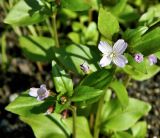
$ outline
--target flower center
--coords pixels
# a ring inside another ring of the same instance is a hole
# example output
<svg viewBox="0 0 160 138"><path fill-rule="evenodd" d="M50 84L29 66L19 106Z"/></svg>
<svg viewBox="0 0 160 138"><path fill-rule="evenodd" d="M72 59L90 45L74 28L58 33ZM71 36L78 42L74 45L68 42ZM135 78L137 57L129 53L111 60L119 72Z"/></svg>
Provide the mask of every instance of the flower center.
<svg viewBox="0 0 160 138"><path fill-rule="evenodd" d="M113 52L110 54L110 58L112 58L116 56L115 52Z"/></svg>

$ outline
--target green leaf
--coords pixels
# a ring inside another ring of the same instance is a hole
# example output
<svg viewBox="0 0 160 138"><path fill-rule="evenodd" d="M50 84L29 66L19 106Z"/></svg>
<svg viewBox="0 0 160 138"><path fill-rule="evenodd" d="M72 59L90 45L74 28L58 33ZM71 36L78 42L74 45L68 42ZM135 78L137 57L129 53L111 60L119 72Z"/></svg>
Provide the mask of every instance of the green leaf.
<svg viewBox="0 0 160 138"><path fill-rule="evenodd" d="M138 28L134 29L128 29L124 32L123 37L129 44L135 43L137 40L138 42L138 40L148 29L148 27L144 26L139 26Z"/></svg>
<svg viewBox="0 0 160 138"><path fill-rule="evenodd" d="M34 24L40 22L44 20L50 15L51 15L51 12L47 6L43 5L43 3L38 0L20 0L11 10L5 19L4 22L8 24L20 26Z"/></svg>
<svg viewBox="0 0 160 138"><path fill-rule="evenodd" d="M22 116L26 116L34 114L44 114L47 110L49 106L53 104L53 98L46 99L45 101L36 101L38 100L34 97L29 96L28 91L27 91L23 93L19 96L12 102L6 107L6 110L11 112Z"/></svg>
<svg viewBox="0 0 160 138"><path fill-rule="evenodd" d="M70 32L67 36L72 40L72 42L79 44L80 42L80 35L78 33L74 32Z"/></svg>
<svg viewBox="0 0 160 138"><path fill-rule="evenodd" d="M76 88L72 97L71 96L71 101L75 101L76 102L88 100L99 96L103 93L103 90L96 89L92 87L84 86L80 86Z"/></svg>
<svg viewBox="0 0 160 138"><path fill-rule="evenodd" d="M91 135L87 119L84 117L76 117L76 138L92 138L92 135ZM70 128L71 133L73 129L73 125L72 121L73 119L72 118L68 118L65 122L66 126L68 126L68 128Z"/></svg>
<svg viewBox="0 0 160 138"><path fill-rule="evenodd" d="M125 87L121 82L116 80L117 81L112 82L110 85L110 86L115 92L120 102L123 107L127 107L128 105L129 100L128 97L128 93Z"/></svg>
<svg viewBox="0 0 160 138"><path fill-rule="evenodd" d="M113 35L114 34L118 32L119 32L119 24L116 18L109 12L108 12L102 8L100 8L98 18L98 28L101 34L105 36L107 38L111 40L111 39Z"/></svg>
<svg viewBox="0 0 160 138"><path fill-rule="evenodd" d="M68 74L67 75L64 69L63 70L60 66L59 67L55 61L52 61L52 71L53 79L56 89L56 91L62 94L67 93L70 97L73 93L73 83L71 79Z"/></svg>
<svg viewBox="0 0 160 138"><path fill-rule="evenodd" d="M99 70L95 72L94 72L86 77L87 78L84 78L80 84L80 85L84 85L92 87L99 89L103 89L107 87L112 80L114 72L114 69L102 69L100 70Z"/></svg>
<svg viewBox="0 0 160 138"><path fill-rule="evenodd" d="M129 54L125 54L128 60L128 62L127 67L129 65L130 66L134 69L133 70L140 72L144 74L147 74L147 70L146 65L148 65L148 64L144 58L144 61L143 62L137 63L134 58L130 55Z"/></svg>
<svg viewBox="0 0 160 138"><path fill-rule="evenodd" d="M70 102L66 102L65 104L60 104L58 100L56 103L54 112L57 113L62 113L62 111L66 110L64 109L69 109L70 105Z"/></svg>
<svg viewBox="0 0 160 138"><path fill-rule="evenodd" d="M160 51L158 52L156 52L155 55L160 61Z"/></svg>
<svg viewBox="0 0 160 138"><path fill-rule="evenodd" d="M112 137L113 138L134 138L130 133L121 131L120 132L116 132Z"/></svg>
<svg viewBox="0 0 160 138"><path fill-rule="evenodd" d="M118 0L116 5L112 8L111 7L111 11L110 9L111 13L117 16L121 14L122 13L123 13L125 7L127 2L127 0Z"/></svg>
<svg viewBox="0 0 160 138"><path fill-rule="evenodd" d="M60 119L61 117L55 114L53 114L48 116L40 115L32 115L24 117L20 116L20 119L31 126L36 137L39 138L68 138L70 137L70 133L69 129L65 127L63 123Z"/></svg>
<svg viewBox="0 0 160 138"><path fill-rule="evenodd" d="M147 33L138 40L133 44L132 44L131 48L132 46L134 51L138 51L142 53L145 56L147 56L154 53L159 51L160 50L160 46L159 42L160 38L160 27L157 27L157 28Z"/></svg>
<svg viewBox="0 0 160 138"><path fill-rule="evenodd" d="M58 59L67 69L79 74L83 74L82 70L80 69L80 65L84 63L85 60L87 62L89 66L92 71L96 71L99 67L97 63L100 58L98 54L94 53L99 49L95 48L97 49L92 48L92 49L86 46L78 45L68 45L70 46L63 47L56 49L55 48L57 60Z"/></svg>
<svg viewBox="0 0 160 138"><path fill-rule="evenodd" d="M140 24L144 24L148 26L152 26L156 23L155 22L159 21L158 22L160 21L159 19L160 9L160 4L156 4L156 5L149 7L146 13L143 14L139 20Z"/></svg>
<svg viewBox="0 0 160 138"><path fill-rule="evenodd" d="M137 123L131 128L134 138L145 138L147 133L147 126L146 122L142 121Z"/></svg>
<svg viewBox="0 0 160 138"><path fill-rule="evenodd" d="M141 64L138 68L138 66L135 68L135 66L133 67L129 65L126 65L125 68L123 68L124 71L129 74L132 78L136 80L141 81L148 79L152 77L160 71L160 70L159 66L155 65L150 65L147 59L146 59L142 62L144 62L143 65L144 63L146 68L143 73L143 71L142 71L144 67L142 68L140 69L140 68ZM140 70L137 70L139 68Z"/></svg>
<svg viewBox="0 0 160 138"><path fill-rule="evenodd" d="M101 131L103 132L107 132L111 130L112 131L120 131L127 130L135 124L140 118L148 113L151 108L151 106L147 103L140 101L136 99L131 98L130 97L128 106L124 109L118 104L118 100L116 99L104 104L103 111L105 111L106 112L102 112L101 116L102 120Z"/></svg>
<svg viewBox="0 0 160 138"><path fill-rule="evenodd" d="M40 61L47 62L51 61L54 57L53 48L55 45L55 43L53 39L51 38L44 37L30 36L22 36L20 37L19 38L20 45L22 49L22 50L27 58L28 58L33 61Z"/></svg>
<svg viewBox="0 0 160 138"><path fill-rule="evenodd" d="M82 11L87 10L91 7L90 0L73 0L75 1L71 0L61 0L61 6L64 8L71 9L69 10L76 11Z"/></svg>
<svg viewBox="0 0 160 138"><path fill-rule="evenodd" d="M126 4L126 5L123 10L119 16L119 21L127 26L130 25L128 24L134 22L138 20L140 16L140 13L137 12L137 9L129 4Z"/></svg>

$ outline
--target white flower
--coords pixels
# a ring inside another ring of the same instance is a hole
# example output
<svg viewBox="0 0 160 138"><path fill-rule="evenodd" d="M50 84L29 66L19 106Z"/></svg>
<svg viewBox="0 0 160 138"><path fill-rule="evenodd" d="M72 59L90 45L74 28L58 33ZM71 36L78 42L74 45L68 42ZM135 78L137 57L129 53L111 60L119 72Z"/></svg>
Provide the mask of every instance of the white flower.
<svg viewBox="0 0 160 138"><path fill-rule="evenodd" d="M30 88L29 95L33 97L37 97L38 102L39 101L42 101L43 100L49 96L49 92L46 88L46 85L43 84L39 87L41 88Z"/></svg>
<svg viewBox="0 0 160 138"><path fill-rule="evenodd" d="M123 39L119 39L114 45L112 48L108 43L104 42L101 41L98 46L98 48L103 54L103 56L101 60L100 61L100 66L103 67L108 65L112 62L111 61L115 64L120 67L124 67L126 63L127 65L128 61L124 55L122 55L126 49L127 48L127 44Z"/></svg>

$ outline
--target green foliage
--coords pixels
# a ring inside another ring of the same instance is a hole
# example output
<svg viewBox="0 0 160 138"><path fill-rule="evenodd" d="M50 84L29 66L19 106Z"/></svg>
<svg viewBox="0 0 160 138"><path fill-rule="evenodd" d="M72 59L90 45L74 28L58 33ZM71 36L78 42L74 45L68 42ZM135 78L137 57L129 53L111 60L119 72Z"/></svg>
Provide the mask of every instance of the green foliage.
<svg viewBox="0 0 160 138"><path fill-rule="evenodd" d="M90 2L92 0L73 0L75 1L71 0L62 0L61 3L62 7L65 8L75 11L82 11L87 10L91 7Z"/></svg>
<svg viewBox="0 0 160 138"><path fill-rule="evenodd" d="M44 114L47 110L48 107L53 104L53 98L50 98L45 101L37 101L37 99L33 97L30 97L29 95L29 91L25 91L27 92L24 92L19 96L10 104L6 107L6 110L22 116L28 116L34 114Z"/></svg>
<svg viewBox="0 0 160 138"><path fill-rule="evenodd" d="M33 24L40 22L44 20L50 15L51 15L51 12L48 7L41 2L42 1L34 0L35 1L29 0L20 0L11 10L10 12L5 19L4 22L11 25L21 26Z"/></svg>
<svg viewBox="0 0 160 138"><path fill-rule="evenodd" d="M56 91L62 94L66 93L70 96L72 95L73 91L73 83L68 74L66 74L65 70L64 70L60 67L59 67L55 61L52 61L52 69L53 79L56 89Z"/></svg>
<svg viewBox="0 0 160 138"><path fill-rule="evenodd" d="M101 34L107 38L110 39L112 38L113 34L117 33L119 30L119 24L116 18L116 16L115 18L113 14L112 16L112 13L106 11L105 9L101 8L100 7L98 18L98 28Z"/></svg>
<svg viewBox="0 0 160 138"><path fill-rule="evenodd" d="M93 73L92 73L85 78L84 78L80 84L83 85L89 86L99 89L105 89L109 84L112 80L114 72L114 69L102 69L97 71Z"/></svg>
<svg viewBox="0 0 160 138"><path fill-rule="evenodd" d="M129 64L131 65L126 65L126 66L123 70L127 73L134 79L140 81L142 81L148 79L152 77L160 71L160 70L159 66L155 65L153 65L151 66L148 61L147 59L143 59L145 60L141 63L139 63L139 64L132 60L130 56L127 57L131 59L131 63L129 60Z"/></svg>
<svg viewBox="0 0 160 138"><path fill-rule="evenodd" d="M45 37L37 36L39 37L35 36L20 36L19 39L20 45L26 57L33 61L38 61L47 62L51 61L54 57L54 53L53 55L54 50L53 48L55 45L55 43L53 39Z"/></svg>
<svg viewBox="0 0 160 138"><path fill-rule="evenodd" d="M142 121L141 122L137 122L131 129L134 137L137 138L142 138L146 137L147 127L147 126L146 122Z"/></svg>
<svg viewBox="0 0 160 138"><path fill-rule="evenodd" d="M90 68L92 71L96 71L99 67L98 68L98 64L95 63L98 61L99 57L100 56L96 54L95 51L90 48L86 46L73 44L65 47L64 47L56 49L55 48L56 54L56 56L60 63L64 65L66 68L67 69L79 74L83 74L83 73L80 68L80 65L85 61L89 64ZM94 60L93 58L94 56Z"/></svg>
<svg viewBox="0 0 160 138"><path fill-rule="evenodd" d="M147 56L151 54L159 51L160 49L159 41L160 37L160 27L157 27L157 28L149 32L144 35L133 44L132 45L134 51L138 51L142 53L143 55Z"/></svg>
<svg viewBox="0 0 160 138"><path fill-rule="evenodd" d="M124 85L120 82L116 80L117 81L112 82L110 85L110 86L115 92L120 102L123 107L127 107L128 105L129 99L128 98L128 94L126 89Z"/></svg>
<svg viewBox="0 0 160 138"><path fill-rule="evenodd" d="M142 116L147 114L151 108L151 106L147 103L137 100L138 99L129 98L129 102L128 106L124 109L120 106L120 104L116 99L104 104L103 106L104 106L102 111L103 111L101 115L102 123L102 127L101 125L102 131L103 132L114 131L121 131L126 130L133 126Z"/></svg>
<svg viewBox="0 0 160 138"><path fill-rule="evenodd" d="M91 99L96 97L102 95L103 91L101 90L86 86L80 86L75 89L73 97L72 96L71 101L75 101L75 102L79 101L83 101Z"/></svg>
<svg viewBox="0 0 160 138"><path fill-rule="evenodd" d="M31 115L28 117L21 116L21 120L22 120L31 126L34 132L34 133L37 138L51 138L49 137L55 138L59 137L60 138L69 138L70 134L70 132L66 127L62 121L60 120L60 116L58 116L55 114L49 116L39 115Z"/></svg>
<svg viewBox="0 0 160 138"><path fill-rule="evenodd" d="M87 119L84 117L80 117L82 116L76 118L76 127L77 133L76 134L76 138L84 138L84 137L88 138L92 138L92 136L89 129L89 125ZM65 120L65 125L69 127L68 128L70 129L70 132L72 132L73 124L72 118L67 118L69 119Z"/></svg>

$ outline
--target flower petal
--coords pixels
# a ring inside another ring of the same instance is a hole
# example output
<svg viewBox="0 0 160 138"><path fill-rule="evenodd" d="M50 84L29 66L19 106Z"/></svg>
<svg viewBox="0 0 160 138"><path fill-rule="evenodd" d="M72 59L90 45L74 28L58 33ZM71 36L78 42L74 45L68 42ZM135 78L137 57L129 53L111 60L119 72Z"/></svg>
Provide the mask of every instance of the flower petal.
<svg viewBox="0 0 160 138"><path fill-rule="evenodd" d="M33 97L37 97L38 95L37 90L38 92L38 88L30 88L29 95Z"/></svg>
<svg viewBox="0 0 160 138"><path fill-rule="evenodd" d="M102 67L106 66L110 64L112 59L108 56L103 56L101 60L100 61L99 65Z"/></svg>
<svg viewBox="0 0 160 138"><path fill-rule="evenodd" d="M107 42L103 42L101 40L98 46L98 49L104 54L108 55L112 52L112 48Z"/></svg>
<svg viewBox="0 0 160 138"><path fill-rule="evenodd" d="M157 58L154 54L150 54L152 55L149 55L148 59L150 63L150 65L156 64L157 62Z"/></svg>
<svg viewBox="0 0 160 138"><path fill-rule="evenodd" d="M116 52L117 56L118 55L124 54L123 53L126 49L128 44L122 39L120 39L114 44L113 49L113 51Z"/></svg>
<svg viewBox="0 0 160 138"><path fill-rule="evenodd" d="M125 56L121 55L120 55L118 56L117 56L113 58L113 62L118 66L120 67L124 67L126 63L127 65L128 61Z"/></svg>

